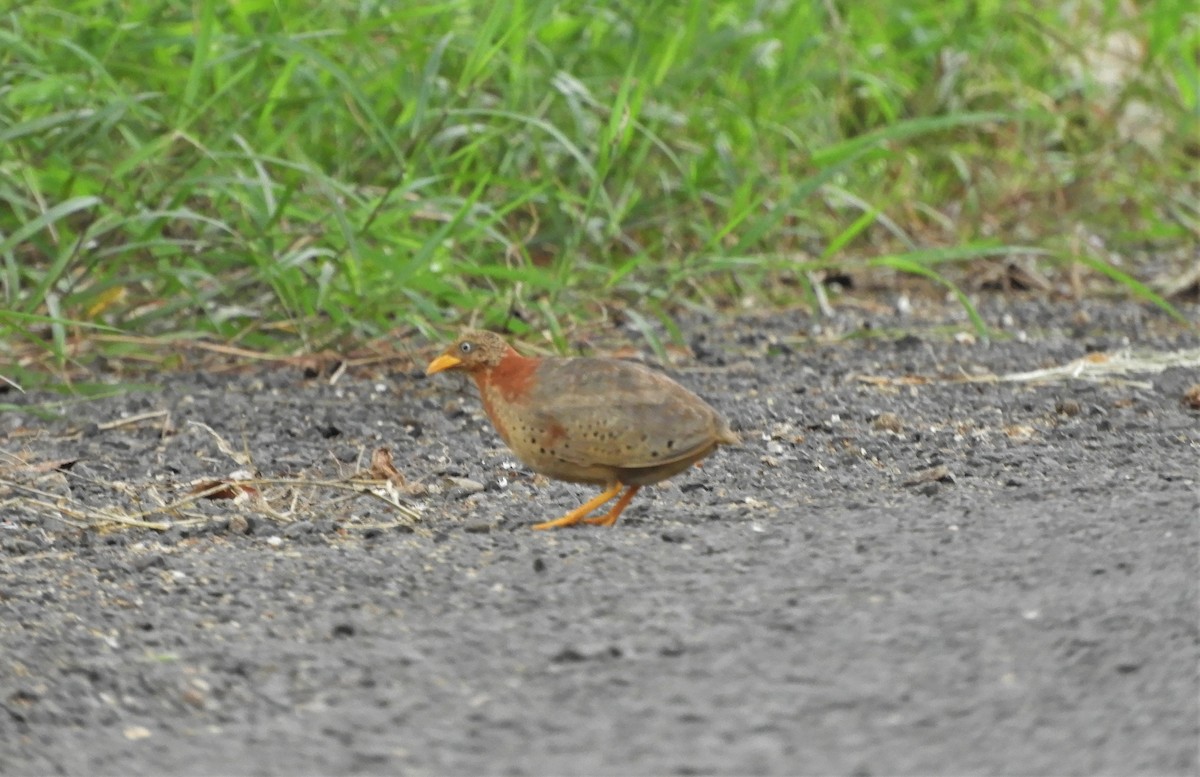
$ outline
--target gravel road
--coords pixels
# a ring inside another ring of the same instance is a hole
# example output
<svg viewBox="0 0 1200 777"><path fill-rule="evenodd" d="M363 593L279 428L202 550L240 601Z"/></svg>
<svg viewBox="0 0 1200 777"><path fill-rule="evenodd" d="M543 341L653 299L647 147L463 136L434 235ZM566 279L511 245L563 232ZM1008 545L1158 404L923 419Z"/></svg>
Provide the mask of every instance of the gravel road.
<svg viewBox="0 0 1200 777"><path fill-rule="evenodd" d="M580 503L595 490L541 480L519 467L483 418L472 386L452 376L422 377L419 363L389 375L310 376L295 368L159 376L147 390L62 405L55 419L31 411L56 396L9 392L0 399L27 407L0 416L0 774L965 774L1196 774L1200 764L1200 414L1185 398L1199 379L1200 335L1147 308L1124 304L994 303L983 310L1002 338L973 339L957 310L929 322L850 310L818 325L805 314L775 314L686 323L694 356L667 369L727 415L745 443L638 497L615 527L533 532L527 527ZM385 446L407 485L373 494L345 480ZM239 499L185 499L197 482L219 488L240 469L270 479ZM1066 365L1077 374L1017 379L1017 374ZM164 527L120 526L131 518Z"/></svg>

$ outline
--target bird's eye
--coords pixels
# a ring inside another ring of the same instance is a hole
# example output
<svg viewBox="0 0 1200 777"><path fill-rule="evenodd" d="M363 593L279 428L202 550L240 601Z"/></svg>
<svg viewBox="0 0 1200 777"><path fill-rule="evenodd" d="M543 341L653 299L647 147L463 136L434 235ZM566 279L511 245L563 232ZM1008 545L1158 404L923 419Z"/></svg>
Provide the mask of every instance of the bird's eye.
<svg viewBox="0 0 1200 777"><path fill-rule="evenodd" d="M473 349L473 344L470 342L463 342L459 345L459 349L461 353L466 354L470 353Z"/></svg>

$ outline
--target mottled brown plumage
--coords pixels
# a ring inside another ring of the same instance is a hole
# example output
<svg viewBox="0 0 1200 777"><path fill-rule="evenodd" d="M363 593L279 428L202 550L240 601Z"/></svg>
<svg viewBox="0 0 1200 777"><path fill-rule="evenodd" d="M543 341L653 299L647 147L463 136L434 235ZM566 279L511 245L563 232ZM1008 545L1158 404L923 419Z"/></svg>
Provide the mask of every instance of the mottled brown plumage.
<svg viewBox="0 0 1200 777"><path fill-rule="evenodd" d="M656 483L681 472L713 452L718 446L738 444L739 438L711 406L667 376L632 362L599 358L524 358L493 332L465 332L426 368L428 376L444 370L462 370L471 375L478 386L484 409L502 438L522 462L537 472L559 480L606 486L604 493L556 520L534 525L537 530L584 522L611 526L640 487ZM586 517L627 487L626 491L605 516Z"/></svg>

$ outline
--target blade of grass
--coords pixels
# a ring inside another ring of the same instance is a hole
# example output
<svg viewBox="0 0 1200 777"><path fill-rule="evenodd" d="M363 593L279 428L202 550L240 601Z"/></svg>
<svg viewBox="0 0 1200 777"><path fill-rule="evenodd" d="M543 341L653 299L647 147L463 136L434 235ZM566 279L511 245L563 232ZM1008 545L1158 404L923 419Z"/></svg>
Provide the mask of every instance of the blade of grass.
<svg viewBox="0 0 1200 777"><path fill-rule="evenodd" d="M926 266L922 263L907 256L886 256L871 260L868 265L878 267L886 267L910 274L927 278L945 287L951 291L965 310L979 336L985 339L991 337L986 324L969 298L959 287L946 277Z"/></svg>

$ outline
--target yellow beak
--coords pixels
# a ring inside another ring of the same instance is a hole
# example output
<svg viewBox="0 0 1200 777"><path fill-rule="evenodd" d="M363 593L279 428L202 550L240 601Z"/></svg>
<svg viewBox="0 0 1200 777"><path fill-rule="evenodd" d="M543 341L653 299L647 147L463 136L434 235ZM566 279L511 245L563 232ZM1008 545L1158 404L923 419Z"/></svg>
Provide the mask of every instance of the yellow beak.
<svg viewBox="0 0 1200 777"><path fill-rule="evenodd" d="M426 376L459 366L462 362L460 358L447 354L443 354L434 359L427 367L425 372Z"/></svg>

